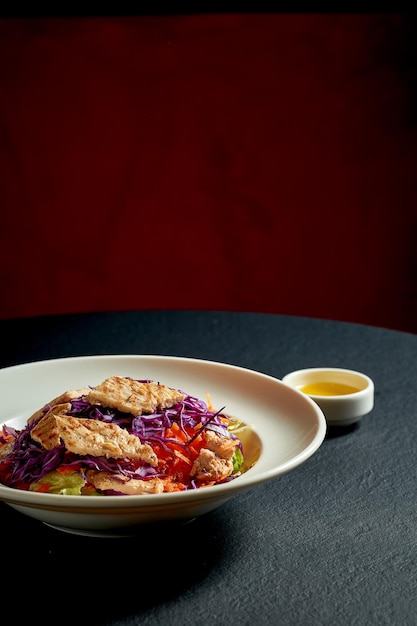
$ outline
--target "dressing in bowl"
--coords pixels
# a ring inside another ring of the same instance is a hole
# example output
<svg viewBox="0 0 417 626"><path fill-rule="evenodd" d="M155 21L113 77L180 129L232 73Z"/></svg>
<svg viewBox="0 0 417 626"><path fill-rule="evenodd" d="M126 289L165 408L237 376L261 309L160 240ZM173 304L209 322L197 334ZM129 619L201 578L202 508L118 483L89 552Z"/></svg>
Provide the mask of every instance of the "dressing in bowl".
<svg viewBox="0 0 417 626"><path fill-rule="evenodd" d="M309 396L322 410L329 425L344 426L355 423L372 410L374 405L374 383L370 377L360 372L342 368L318 367L298 370L290 373L283 377L283 382Z"/></svg>

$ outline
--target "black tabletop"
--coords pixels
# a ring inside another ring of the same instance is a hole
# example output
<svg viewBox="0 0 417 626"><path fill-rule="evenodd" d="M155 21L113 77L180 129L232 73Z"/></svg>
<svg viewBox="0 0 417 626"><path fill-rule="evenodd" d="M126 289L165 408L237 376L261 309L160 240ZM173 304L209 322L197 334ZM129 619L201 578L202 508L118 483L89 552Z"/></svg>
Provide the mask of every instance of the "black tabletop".
<svg viewBox="0 0 417 626"><path fill-rule="evenodd" d="M1 367L50 358L96 354L156 354L184 356L220 361L253 369L281 378L291 370L307 367L332 366L361 370L375 382L375 408L355 426L337 431L329 430L321 447L308 461L289 473L242 494L185 526L155 532L146 527L136 538L104 539L77 536L54 530L2 504L0 508L3 551L1 579L3 603L16 621L39 620L42 624L113 625L284 625L417 625L417 500L416 496L417 452L417 336L373 327L307 318L261 314L185 311L140 311L62 316L0 321Z"/></svg>

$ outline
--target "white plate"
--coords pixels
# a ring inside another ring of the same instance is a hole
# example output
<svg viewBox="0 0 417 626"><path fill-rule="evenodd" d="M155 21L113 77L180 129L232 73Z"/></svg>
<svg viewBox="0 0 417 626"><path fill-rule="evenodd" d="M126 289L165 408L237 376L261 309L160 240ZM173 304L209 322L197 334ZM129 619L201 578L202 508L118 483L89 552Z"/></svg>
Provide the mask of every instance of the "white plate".
<svg viewBox="0 0 417 626"><path fill-rule="evenodd" d="M100 384L107 376L118 375L141 379L152 379L205 400L208 391L215 410L225 406L225 411L252 426L249 438L244 443L246 451L256 462L248 471L234 480L225 484L181 492L132 496L109 496L103 497L69 496L21 491L0 485L0 499L18 511L63 531L100 536L120 536L137 532L143 523L174 522L185 522L214 509L239 493L264 482L276 478L297 467L315 453L325 438L326 421L320 408L309 397L268 375L228 364L181 357L145 355L105 355L46 360L0 369L0 424L5 422L21 429L30 415L55 397L67 390Z"/></svg>

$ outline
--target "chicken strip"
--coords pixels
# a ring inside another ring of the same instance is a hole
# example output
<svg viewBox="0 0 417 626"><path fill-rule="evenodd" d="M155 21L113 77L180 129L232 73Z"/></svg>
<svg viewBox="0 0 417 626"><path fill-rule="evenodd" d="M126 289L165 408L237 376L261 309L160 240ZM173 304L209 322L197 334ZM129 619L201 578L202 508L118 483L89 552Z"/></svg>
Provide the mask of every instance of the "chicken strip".
<svg viewBox="0 0 417 626"><path fill-rule="evenodd" d="M117 409L122 412L126 413L130 413L136 416L144 413L151 414L157 409L159 410L173 406L184 399L185 395L178 391L161 384L153 382L147 383L142 383L129 378L117 376L111 376L90 391L86 399L89 403Z"/></svg>
<svg viewBox="0 0 417 626"><path fill-rule="evenodd" d="M232 458L235 452L236 445L240 442L230 437L227 437L213 431L206 429L203 434L204 447L212 451L219 457L228 460Z"/></svg>
<svg viewBox="0 0 417 626"><path fill-rule="evenodd" d="M13 452L13 443L11 442L9 442L2 445L1 444L0 451L0 459L2 459L6 457L9 454Z"/></svg>
<svg viewBox="0 0 417 626"><path fill-rule="evenodd" d="M58 446L63 442L67 450L79 455L103 456L107 458L119 459L126 458L143 461L154 467L158 464L158 459L151 446L147 444L142 444L139 438L113 423L105 423L99 420L84 418L78 418L58 413L54 414L52 409L43 419L38 422L31 432L31 437L48 450Z"/></svg>
<svg viewBox="0 0 417 626"><path fill-rule="evenodd" d="M34 426L31 431L31 438L39 443L47 450L57 447L61 444L61 438L59 429L57 425L57 418L61 416L65 416L71 407L71 403L65 403L61 404L58 404L50 409Z"/></svg>
<svg viewBox="0 0 417 626"><path fill-rule="evenodd" d="M109 490L116 491L128 495L161 494L164 490L163 481L158 478L154 478L146 480L136 479L131 479L121 474L115 474L108 472L100 472L93 470L86 471L86 479L97 489L102 491Z"/></svg>
<svg viewBox="0 0 417 626"><path fill-rule="evenodd" d="M194 461L193 466L190 472L190 476L195 477L199 482L206 483L217 482L229 476L233 471L233 463L232 459L225 459L218 456L212 451L206 448L202 448L196 460Z"/></svg>

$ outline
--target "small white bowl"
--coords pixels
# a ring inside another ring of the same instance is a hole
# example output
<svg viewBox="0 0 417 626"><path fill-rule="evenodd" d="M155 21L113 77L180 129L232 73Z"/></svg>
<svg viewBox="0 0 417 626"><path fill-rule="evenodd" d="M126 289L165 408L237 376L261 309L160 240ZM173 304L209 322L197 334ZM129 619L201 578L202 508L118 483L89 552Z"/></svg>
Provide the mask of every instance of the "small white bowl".
<svg viewBox="0 0 417 626"><path fill-rule="evenodd" d="M336 426L346 426L355 423L372 410L374 405L374 384L371 378L360 372L348 369L327 367L319 367L298 370L285 375L281 380L286 384L304 393L317 403L322 410L329 425Z"/></svg>

